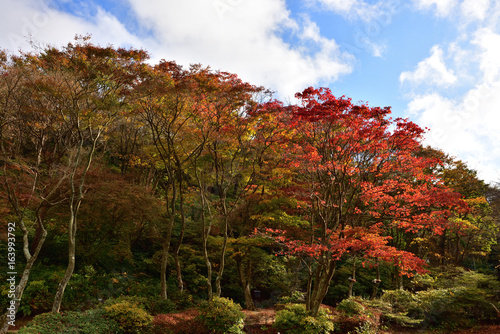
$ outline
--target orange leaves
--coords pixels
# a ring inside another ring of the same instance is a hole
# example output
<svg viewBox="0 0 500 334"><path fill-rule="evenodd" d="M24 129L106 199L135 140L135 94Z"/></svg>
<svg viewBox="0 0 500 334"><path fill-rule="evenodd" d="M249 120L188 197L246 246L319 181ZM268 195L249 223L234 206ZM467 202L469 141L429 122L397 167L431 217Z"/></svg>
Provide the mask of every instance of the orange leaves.
<svg viewBox="0 0 500 334"><path fill-rule="evenodd" d="M285 234L287 238L280 237L279 242L291 253L328 258L332 262L347 252L361 253L367 257L375 257L393 261L405 273L420 269L423 263L410 254L387 246L388 238L384 236L386 228L398 227L408 232L415 232L424 229L437 233L441 233L452 211L464 207L457 194L444 187L437 177L426 172L438 161L420 156L420 142L424 130L406 119L389 119L390 108L371 108L365 104L354 105L345 97L337 98L326 88L315 89L311 87L296 95L302 103L287 109L292 118L285 128L293 124L294 132L288 132L289 136L283 137L280 143L284 153L281 167L288 167L293 173L293 186L288 185L286 193L309 203L302 213L310 223L310 227L299 237L294 233Z"/></svg>

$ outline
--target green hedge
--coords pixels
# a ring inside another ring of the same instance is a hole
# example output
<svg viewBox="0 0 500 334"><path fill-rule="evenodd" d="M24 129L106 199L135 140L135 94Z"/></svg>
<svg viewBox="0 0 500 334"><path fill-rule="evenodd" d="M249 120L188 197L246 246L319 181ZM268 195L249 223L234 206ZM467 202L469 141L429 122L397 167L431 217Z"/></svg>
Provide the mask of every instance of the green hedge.
<svg viewBox="0 0 500 334"><path fill-rule="evenodd" d="M326 309L320 309L317 317L312 317L306 309L305 305L301 304L290 304L285 306L285 309L281 310L276 313L276 317L274 327L280 331L290 334L328 334L333 332L335 328L333 322L333 318Z"/></svg>
<svg viewBox="0 0 500 334"><path fill-rule="evenodd" d="M240 334L244 333L243 331L245 314L240 310L242 309L240 305L227 298L222 298L214 297L211 302L202 302L199 308L199 314L197 318L207 329L210 333L233 334Z"/></svg>
<svg viewBox="0 0 500 334"><path fill-rule="evenodd" d="M124 333L115 320L107 318L105 310L100 309L97 309L84 312L51 313L45 313L34 317L32 321L18 331L19 334L97 334L103 333L108 334L122 334Z"/></svg>

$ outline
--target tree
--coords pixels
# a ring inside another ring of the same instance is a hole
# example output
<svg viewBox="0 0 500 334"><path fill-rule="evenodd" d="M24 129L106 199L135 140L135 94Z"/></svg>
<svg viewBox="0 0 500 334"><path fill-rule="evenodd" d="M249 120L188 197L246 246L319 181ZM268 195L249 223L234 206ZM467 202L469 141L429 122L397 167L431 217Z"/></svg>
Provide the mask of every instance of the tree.
<svg viewBox="0 0 500 334"><path fill-rule="evenodd" d="M29 57L26 62L41 76L33 83L32 89L38 94L38 98L51 102L47 112L60 115L64 136L60 143L64 147L67 154L66 175L69 183L68 208L70 212L68 226L68 266L56 293L52 312L59 312L64 292L75 268L76 233L78 212L85 193L85 179L93 160L95 154L108 125L115 119L119 112L123 112L129 95L138 78L138 72L147 56L143 50L127 50L96 46L90 43L88 37L77 37L74 44L70 43L60 50L52 47L45 48L40 54Z"/></svg>
<svg viewBox="0 0 500 334"><path fill-rule="evenodd" d="M158 185L162 188L167 221L162 244L162 255L160 272L161 280L161 295L162 299L167 299L167 269L168 259L172 238L172 232L176 221L180 215L181 225L181 231L178 242L174 250L178 287L181 292L183 291L183 284L179 259L179 253L184 234L186 222L184 204L184 195L186 190L187 162L200 154L203 144L192 136L190 126L196 110L193 106L193 94L191 90L195 89L189 73L173 62L162 61L145 75L143 81L137 90L138 98L136 104L136 108L144 120L148 124L154 148L159 161L152 161L159 173Z"/></svg>
<svg viewBox="0 0 500 334"><path fill-rule="evenodd" d="M300 228L300 233L292 231L271 231L277 240L287 247L289 253L307 255L316 261L309 264L310 273L306 298L307 309L316 315L328 289L339 259L346 253L362 253L364 258L376 258L390 262L399 268L400 276L423 271L424 262L411 253L400 250L388 244L390 237L384 234L388 228L396 227L410 233L429 228L435 233L441 233L451 214L450 209L461 205L459 195L446 188L438 178L425 173L425 169L437 163L436 159L417 157L423 130L409 120L388 118L390 108L371 108L366 105L354 105L345 97L337 98L327 89L308 89L296 95L302 105L293 107L291 121L283 126L295 129L293 138L283 141L287 148L286 166L294 171L294 181L284 189L301 202L301 216L309 222L307 228Z"/></svg>
<svg viewBox="0 0 500 334"><path fill-rule="evenodd" d="M215 72L196 66L191 69L193 79L197 82L196 98L197 114L193 124L193 131L202 143L200 155L190 155L191 167L194 171L199 188L202 207L202 228L204 256L207 268L208 299L211 299L212 293L211 277L212 273L211 262L208 256L207 247L208 238L212 229L212 221L218 221L222 236L221 246L215 283L217 296L221 296L222 291L221 282L225 266L225 260L230 232L230 217L232 213L242 202L246 194L256 190L250 187L257 174L257 164L261 151L252 149L252 137L254 133L253 123L256 119L251 116L251 111L258 105L252 98L264 89L243 82L236 75L225 72Z"/></svg>
<svg viewBox="0 0 500 334"><path fill-rule="evenodd" d="M2 167L0 189L0 202L2 206L2 221L7 227L7 222L16 224L22 232L22 241L25 263L21 278L16 288L14 308L10 313L16 315L33 267L44 244L47 234L45 220L50 209L65 201L65 181L68 177L61 165L65 150L60 146L63 136L60 115L51 112L52 102L40 98L32 86L40 80L40 75L30 63L31 56L27 54L9 58L2 53L0 92L0 149L0 162ZM4 315L0 332L7 332L9 325L8 320ZM32 229L36 230L32 237Z"/></svg>
<svg viewBox="0 0 500 334"><path fill-rule="evenodd" d="M428 171L443 180L444 185L461 194L470 210L455 213L450 219L448 225L438 237L430 234L423 234L414 240L426 253L432 263L444 265L451 263L462 266L466 260L475 261L474 259L468 259L469 255L475 258L478 254L482 257L488 253L496 242L497 227L493 220L491 208L486 198L488 188L484 181L479 179L476 171L471 169L462 161L452 157L439 150L427 147L418 152L419 156L438 158L443 163L432 168Z"/></svg>

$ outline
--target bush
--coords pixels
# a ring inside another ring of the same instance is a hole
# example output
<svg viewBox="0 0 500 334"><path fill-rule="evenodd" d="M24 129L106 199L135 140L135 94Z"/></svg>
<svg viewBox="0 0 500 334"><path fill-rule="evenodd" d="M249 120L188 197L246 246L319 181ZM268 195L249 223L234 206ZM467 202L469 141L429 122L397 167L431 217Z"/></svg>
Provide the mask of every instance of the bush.
<svg viewBox="0 0 500 334"><path fill-rule="evenodd" d="M420 291L414 294L403 290L385 291L381 299L391 304L392 308L391 312L384 312L383 319L384 323L395 323L402 326L415 326L419 324L429 327L437 327L450 329L475 326L483 322L491 322L498 319L497 313L491 303L496 300L500 285L496 277L459 269L455 269L441 273L435 281L430 277L425 277L426 281L433 281L435 285L442 288Z"/></svg>
<svg viewBox="0 0 500 334"><path fill-rule="evenodd" d="M145 297L137 296L118 296L120 297L107 299L104 303L104 307L110 306L116 304L124 302L127 302L134 305L144 309L148 309L146 307L149 303L149 299Z"/></svg>
<svg viewBox="0 0 500 334"><path fill-rule="evenodd" d="M214 297L211 302L203 302L200 306L200 313L197 318L207 329L211 333L225 333L238 334L243 333L244 321L245 315L241 310L241 306L233 302L231 299Z"/></svg>
<svg viewBox="0 0 500 334"><path fill-rule="evenodd" d="M54 294L50 292L51 288L50 283L44 280L33 280L29 281L23 294L19 311L24 315L39 314L43 312L47 312L51 310L54 298Z"/></svg>
<svg viewBox="0 0 500 334"><path fill-rule="evenodd" d="M488 301L483 291L474 287L459 287L461 288L441 289L428 291L417 294L421 300L421 308L419 311L423 313L424 322L427 326L436 327L456 328L461 327L472 327L482 322L493 321L498 318L494 309Z"/></svg>
<svg viewBox="0 0 500 334"><path fill-rule="evenodd" d="M337 306L336 308L339 312L340 311L349 316L358 315L364 314L365 308L362 304L358 302L353 298L348 298L350 299L345 299L340 302Z"/></svg>
<svg viewBox="0 0 500 334"><path fill-rule="evenodd" d="M359 326L360 327L355 328L355 334L377 334L378 332L378 327L372 323L370 322L364 322L364 323Z"/></svg>
<svg viewBox="0 0 500 334"><path fill-rule="evenodd" d="M129 301L121 301L104 307L107 316L117 322L124 333L146 333L151 330L152 318L144 308L139 305Z"/></svg>
<svg viewBox="0 0 500 334"><path fill-rule="evenodd" d="M113 298L109 299L104 302L104 306L110 306L114 304L124 302L128 302L132 304L145 310L152 315L155 315L163 313L172 313L177 309L176 305L172 300L168 299L163 299L156 297L129 296L128 296L121 296L117 298Z"/></svg>
<svg viewBox="0 0 500 334"><path fill-rule="evenodd" d="M278 299L278 303L283 304L287 304L302 303L305 301L305 297L303 292L297 291L293 291L290 296L282 296Z"/></svg>
<svg viewBox="0 0 500 334"><path fill-rule="evenodd" d="M273 326L280 331L291 334L325 334L332 333L335 328L333 322L333 318L326 309L320 309L317 317L311 316L303 304L290 304L285 307L285 309L277 312L275 322Z"/></svg>
<svg viewBox="0 0 500 334"><path fill-rule="evenodd" d="M154 298L154 300L150 299L147 305L145 305L147 311L153 315L170 313L174 312L177 308L176 304L171 300L169 299L164 299Z"/></svg>
<svg viewBox="0 0 500 334"><path fill-rule="evenodd" d="M381 300L388 303L392 306L392 312L406 312L410 309L416 307L419 303L418 297L410 292L405 290L389 290L384 292L382 296L381 295Z"/></svg>
<svg viewBox="0 0 500 334"><path fill-rule="evenodd" d="M96 309L83 312L53 313L45 313L37 316L26 326L20 329L18 333L23 334L51 334L55 333L68 334L98 334L102 333L111 334L119 334L123 333L117 322L106 317L103 309Z"/></svg>
<svg viewBox="0 0 500 334"><path fill-rule="evenodd" d="M354 297L342 300L335 309L339 312L335 319L336 324L341 331L350 333L363 334L376 333L380 323L380 319L381 311L379 307L383 309L390 308L387 303L370 301L362 299L358 297Z"/></svg>

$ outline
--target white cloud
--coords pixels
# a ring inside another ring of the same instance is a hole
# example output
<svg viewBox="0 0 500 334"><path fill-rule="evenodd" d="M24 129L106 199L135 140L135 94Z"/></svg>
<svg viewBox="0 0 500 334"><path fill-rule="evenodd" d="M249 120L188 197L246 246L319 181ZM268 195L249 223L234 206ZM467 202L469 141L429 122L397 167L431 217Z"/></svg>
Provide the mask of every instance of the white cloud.
<svg viewBox="0 0 500 334"><path fill-rule="evenodd" d="M489 182L496 182L500 180L500 132L498 131L500 122L500 113L496 112L495 106L500 102L500 81L493 85L479 85L469 91L459 100L450 100L435 93L415 97L408 105L408 113L417 118L417 124L430 129L426 136L425 144L441 149L453 156L467 162L471 168L478 170L479 177Z"/></svg>
<svg viewBox="0 0 500 334"><path fill-rule="evenodd" d="M318 3L327 9L338 14L350 19L356 20L359 19L366 22L377 19L378 17L382 16L386 17L391 15L395 11L395 7L400 3L397 1L379 1L373 4L371 4L363 0L309 0L310 3Z"/></svg>
<svg viewBox="0 0 500 334"><path fill-rule="evenodd" d="M92 34L96 43L107 44L111 42L120 45L140 47L143 43L139 38L128 32L124 25L117 20L114 16L101 9L97 8L96 13L91 21L58 11L50 7L50 1L24 0L20 1L9 1L9 5L3 4L2 8L9 8L0 12L0 46L14 52L20 49L26 50L30 49L29 40L42 44L63 45L73 40L76 34Z"/></svg>
<svg viewBox="0 0 500 334"><path fill-rule="evenodd" d="M316 0L321 4L328 9L338 14L351 18L358 18L366 20L372 19L377 11L377 7L373 5L370 5L361 0Z"/></svg>
<svg viewBox="0 0 500 334"><path fill-rule="evenodd" d="M443 56L443 50L437 45L431 48L431 56L418 63L416 70L412 72L402 72L399 78L401 83L408 82L415 85L419 85L424 84L428 85L430 84L438 86L449 86L453 84L457 81L457 78L452 70L447 69Z"/></svg>
<svg viewBox="0 0 500 334"><path fill-rule="evenodd" d="M413 0L418 9L429 11L435 9L435 13L437 16L444 17L449 16L454 10L458 4L458 0Z"/></svg>
<svg viewBox="0 0 500 334"><path fill-rule="evenodd" d="M490 6L490 0L464 0L461 5L461 13L466 19L471 20L478 20L480 21L485 19L488 10Z"/></svg>
<svg viewBox="0 0 500 334"><path fill-rule="evenodd" d="M263 85L279 92L281 96L289 97L308 86L336 80L339 76L352 71L348 55L342 54L334 40L323 37L315 24L306 19L299 22L291 19L284 0L265 0L245 1L213 0L169 1L153 0L149 1L137 0L130 0L133 8L141 21L149 22L150 27L156 34L160 48L152 50L154 54L183 63L200 63L236 73L245 80L255 84ZM283 33L291 34L299 40L299 46L292 47L279 36Z"/></svg>
<svg viewBox="0 0 500 334"><path fill-rule="evenodd" d="M6 10L0 12L0 45L11 50L29 49L26 36L30 35L37 41L54 45L62 45L72 40L76 34L92 34L93 41L105 45L109 43L119 46L131 46L145 49L151 53L154 61L164 58L185 65L197 63L214 68L237 73L243 80L275 90L284 98L291 97L308 86L331 82L352 71L352 57L340 51L335 41L324 37L314 23L307 19L295 20L291 18L285 0L192 0L188 1L160 0L128 0L133 15L137 17L140 27L151 31L152 38L138 37L113 15L91 2L82 13L72 14L54 9L50 0L24 0L12 1L0 0ZM298 46L286 43L282 37L284 33L299 41Z"/></svg>
<svg viewBox="0 0 500 334"><path fill-rule="evenodd" d="M500 34L495 33L487 28L478 30L475 34L475 38L471 42L480 48L480 53L476 56L480 61L480 68L483 74L483 78L488 82L495 81L498 77L500 73Z"/></svg>
<svg viewBox="0 0 500 334"><path fill-rule="evenodd" d="M419 89L412 90L415 95L408 105L407 111L420 125L431 129L425 142L467 162L470 167L477 170L480 177L489 182L496 182L500 180L500 114L497 109L500 103L500 35L487 28L480 28L473 35L473 39L461 49L455 45L449 48L450 59L460 58L463 65L465 61L464 53L468 55L468 63L461 67L455 67L459 77L473 78L474 82L459 95L451 99L437 93L418 93ZM454 80L445 79L451 72L447 71L438 47L433 47L433 56L419 63L415 72L400 74L401 81L408 80L427 84L424 88L437 84L439 80L428 75L437 67L423 64L429 63L440 64L441 71L437 71L443 78L442 85ZM439 61L427 61L435 56Z"/></svg>

